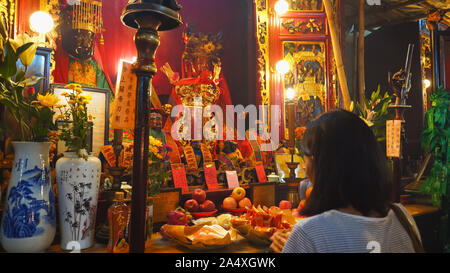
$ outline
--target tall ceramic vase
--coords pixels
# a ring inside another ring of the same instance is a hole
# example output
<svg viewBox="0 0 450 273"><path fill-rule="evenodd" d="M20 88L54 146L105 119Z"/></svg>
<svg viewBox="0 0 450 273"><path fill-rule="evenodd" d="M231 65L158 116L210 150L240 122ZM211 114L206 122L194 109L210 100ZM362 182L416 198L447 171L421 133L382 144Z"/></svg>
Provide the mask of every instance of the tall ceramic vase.
<svg viewBox="0 0 450 273"><path fill-rule="evenodd" d="M59 219L61 235L61 246L62 250L85 249L94 245L95 233L95 222L97 209L98 193L100 181L101 169L101 162L97 157L89 156L87 160L80 158L74 153L68 152L56 162L56 177L58 189L59 213Z"/></svg>
<svg viewBox="0 0 450 273"><path fill-rule="evenodd" d="M15 158L7 191L1 229L1 242L4 249L8 252L23 252L27 253L42 252L50 246L54 238L56 229L56 215L54 197L51 180L49 162L49 154L50 142L12 142L15 153Z"/></svg>

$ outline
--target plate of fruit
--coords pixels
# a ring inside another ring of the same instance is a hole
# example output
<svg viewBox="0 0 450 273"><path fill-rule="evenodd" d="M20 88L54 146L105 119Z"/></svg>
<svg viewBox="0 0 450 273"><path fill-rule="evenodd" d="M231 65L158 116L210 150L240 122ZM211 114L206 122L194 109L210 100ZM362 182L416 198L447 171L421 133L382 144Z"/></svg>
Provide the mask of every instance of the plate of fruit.
<svg viewBox="0 0 450 273"><path fill-rule="evenodd" d="M210 200L206 199L206 193L204 190L200 189L195 189L192 194L192 198L185 201L184 204L184 209L186 210L196 219L203 217L206 217L214 215L217 211L217 210L214 203Z"/></svg>
<svg viewBox="0 0 450 273"><path fill-rule="evenodd" d="M251 208L252 207L252 203L250 199L246 196L246 192L244 188L240 187L235 187L237 188L234 188L230 196L225 198L222 203L222 209L227 210L225 211L231 212L231 214L235 216L239 216L245 212L246 212L247 208Z"/></svg>
<svg viewBox="0 0 450 273"><path fill-rule="evenodd" d="M273 206L269 208L258 205L258 207L253 206L249 209L247 209L246 213L238 217L235 217L230 221L233 228L237 230L239 234L249 240L249 242L259 245L269 246L271 243L270 237L278 230L291 231L296 222L291 209L282 209L279 207Z"/></svg>

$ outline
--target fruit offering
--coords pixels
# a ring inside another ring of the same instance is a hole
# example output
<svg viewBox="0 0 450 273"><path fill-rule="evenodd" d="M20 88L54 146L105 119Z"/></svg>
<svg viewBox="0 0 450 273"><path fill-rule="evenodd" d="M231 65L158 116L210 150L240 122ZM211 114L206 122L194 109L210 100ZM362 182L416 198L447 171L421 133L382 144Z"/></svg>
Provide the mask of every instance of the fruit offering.
<svg viewBox="0 0 450 273"><path fill-rule="evenodd" d="M187 210L192 213L203 212L211 212L215 211L215 205L211 200L207 200L206 197L206 193L204 190L200 189L195 189L192 194L192 199L186 200L184 204L184 208Z"/></svg>
<svg viewBox="0 0 450 273"><path fill-rule="evenodd" d="M245 237L254 243L268 245L271 243L270 238L276 230L291 230L293 226L296 223L294 218L290 209L283 210L275 206L268 208L267 207L258 205L258 207L253 206L249 209L247 209L247 213L240 216L232 218L231 221L232 227L236 229L243 237Z"/></svg>
<svg viewBox="0 0 450 273"><path fill-rule="evenodd" d="M173 225L188 225L192 220L192 215L181 207L178 207L177 209L170 211L167 215L167 220L168 224Z"/></svg>
<svg viewBox="0 0 450 273"><path fill-rule="evenodd" d="M225 198L223 201L222 205L223 209L230 211L233 211L238 210L242 213L247 208L251 208L252 204L251 200L247 197L245 197L246 193L245 189L241 187L238 187L234 188L230 196Z"/></svg>

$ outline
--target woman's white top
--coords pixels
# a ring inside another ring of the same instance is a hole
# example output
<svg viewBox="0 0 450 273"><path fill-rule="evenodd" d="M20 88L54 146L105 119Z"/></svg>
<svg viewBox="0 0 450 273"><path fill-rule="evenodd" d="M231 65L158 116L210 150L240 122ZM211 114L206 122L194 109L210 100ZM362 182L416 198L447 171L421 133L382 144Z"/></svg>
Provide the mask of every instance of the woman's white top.
<svg viewBox="0 0 450 273"><path fill-rule="evenodd" d="M295 225L283 249L283 253L392 253L410 253L415 251L410 237L397 218L393 210L389 211L386 217L378 218L361 216L345 213L335 210L331 210L302 220ZM419 234L415 223L411 216L401 204L394 204L401 208L412 222L416 233Z"/></svg>

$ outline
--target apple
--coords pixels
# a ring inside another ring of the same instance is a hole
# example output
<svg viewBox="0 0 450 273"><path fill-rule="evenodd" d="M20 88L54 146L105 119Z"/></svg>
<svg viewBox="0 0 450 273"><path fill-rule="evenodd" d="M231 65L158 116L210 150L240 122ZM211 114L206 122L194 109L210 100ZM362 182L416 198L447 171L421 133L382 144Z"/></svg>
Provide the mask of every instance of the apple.
<svg viewBox="0 0 450 273"><path fill-rule="evenodd" d="M291 202L286 200L282 200L281 202L280 200L279 207L279 208L283 210L286 209L291 209L292 207L292 206Z"/></svg>
<svg viewBox="0 0 450 273"><path fill-rule="evenodd" d="M194 199L199 203L197 204L202 204L206 199L206 192L204 190L200 189L195 189L192 194L192 199Z"/></svg>
<svg viewBox="0 0 450 273"><path fill-rule="evenodd" d="M215 210L215 204L210 200L206 200L201 204L200 205L200 210L203 212L210 212Z"/></svg>
<svg viewBox="0 0 450 273"><path fill-rule="evenodd" d="M187 200L184 204L184 208L191 212L195 212L199 210L199 206L198 202L194 199L191 199Z"/></svg>
<svg viewBox="0 0 450 273"><path fill-rule="evenodd" d="M236 209L238 205L238 204L235 198L234 198L230 196L231 197L227 197L223 200L223 204L222 205L224 209Z"/></svg>
<svg viewBox="0 0 450 273"><path fill-rule="evenodd" d="M235 201L239 201L245 197L246 193L245 189L241 187L237 187L233 189L231 196L235 199L237 200Z"/></svg>
<svg viewBox="0 0 450 273"><path fill-rule="evenodd" d="M251 200L249 198L245 197L244 198L240 200L238 204L240 208L251 208L252 206Z"/></svg>

